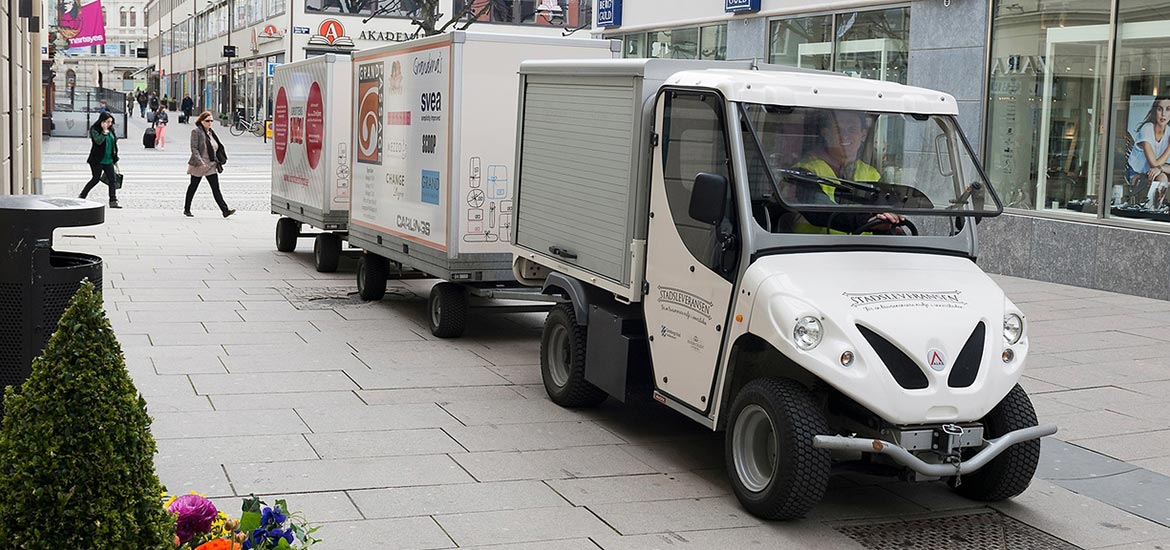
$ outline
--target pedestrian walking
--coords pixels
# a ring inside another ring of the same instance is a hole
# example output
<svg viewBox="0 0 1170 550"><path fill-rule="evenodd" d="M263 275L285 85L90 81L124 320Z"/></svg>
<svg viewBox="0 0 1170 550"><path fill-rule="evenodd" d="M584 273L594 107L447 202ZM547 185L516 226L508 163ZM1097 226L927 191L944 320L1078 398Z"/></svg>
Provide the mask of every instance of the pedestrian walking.
<svg viewBox="0 0 1170 550"><path fill-rule="evenodd" d="M189 123L189 118L191 115L194 108L194 102L190 95L186 94L181 103L181 109L183 116L179 123Z"/></svg>
<svg viewBox="0 0 1170 550"><path fill-rule="evenodd" d="M157 149L165 149L165 132L169 117L165 109L161 106L154 114L152 125L155 130L156 138L155 145Z"/></svg>
<svg viewBox="0 0 1170 550"><path fill-rule="evenodd" d="M192 201L201 179L206 177L215 200L225 218L233 214L237 211L229 208L223 198L218 181L218 173L222 172L227 156L223 144L212 129L213 117L211 111L204 111L198 117L190 138L191 155L188 164L187 172L191 177L185 200L184 216L193 217L191 210Z"/></svg>
<svg viewBox="0 0 1170 550"><path fill-rule="evenodd" d="M139 91L137 98L137 102L140 108L140 117L145 119L146 115L146 110L148 101L145 91Z"/></svg>
<svg viewBox="0 0 1170 550"><path fill-rule="evenodd" d="M156 93L152 92L147 103L149 107L151 112L156 112L158 109L160 104L159 99Z"/></svg>
<svg viewBox="0 0 1170 550"><path fill-rule="evenodd" d="M79 197L85 199L92 188L104 179L109 188L109 208L116 209L121 208L116 198L116 171L115 166L119 159L116 134L113 128L114 118L107 111L99 114L98 119L90 129L91 148L87 161L91 169L92 177L85 185Z"/></svg>

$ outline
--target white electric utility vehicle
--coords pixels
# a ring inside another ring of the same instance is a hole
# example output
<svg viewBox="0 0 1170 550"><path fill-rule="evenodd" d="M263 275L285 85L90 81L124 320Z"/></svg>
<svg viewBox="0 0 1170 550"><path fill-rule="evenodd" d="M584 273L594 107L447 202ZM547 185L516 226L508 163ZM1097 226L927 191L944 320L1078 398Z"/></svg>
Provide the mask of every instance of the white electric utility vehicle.
<svg viewBox="0 0 1170 550"><path fill-rule="evenodd" d="M545 322L541 353L543 382L552 401L572 408L643 393L709 428L726 431L726 465L735 494L751 513L774 520L801 517L822 498L835 462L921 480L943 480L962 496L1000 501L1026 489L1038 464L1039 438L1056 432L1055 426L1040 426L1028 396L1017 383L1029 350L1025 316L976 264L976 224L1003 209L957 124L957 104L949 94L901 85L743 62L616 60L523 63L521 72L514 272L519 280L562 298Z"/></svg>

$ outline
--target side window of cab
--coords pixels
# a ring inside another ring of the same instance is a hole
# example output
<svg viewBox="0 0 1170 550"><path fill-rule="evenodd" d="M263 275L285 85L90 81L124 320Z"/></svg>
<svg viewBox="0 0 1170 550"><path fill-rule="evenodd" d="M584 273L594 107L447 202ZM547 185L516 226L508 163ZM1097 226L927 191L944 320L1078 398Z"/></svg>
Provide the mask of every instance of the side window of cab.
<svg viewBox="0 0 1170 550"><path fill-rule="evenodd" d="M668 91L665 96L662 142L662 158L665 189L675 227L690 253L702 264L726 277L735 269L728 269L729 255L722 253L720 244L726 235L737 233L730 184L725 198L726 204L724 220L714 225L690 218L689 207L696 176L701 173L721 175L731 181L729 149L722 101L714 94L694 92Z"/></svg>

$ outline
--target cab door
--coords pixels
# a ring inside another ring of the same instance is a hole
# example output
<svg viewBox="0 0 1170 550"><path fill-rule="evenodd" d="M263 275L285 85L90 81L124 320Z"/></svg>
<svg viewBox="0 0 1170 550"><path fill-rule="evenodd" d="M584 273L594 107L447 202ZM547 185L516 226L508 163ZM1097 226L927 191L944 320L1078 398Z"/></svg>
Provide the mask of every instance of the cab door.
<svg viewBox="0 0 1170 550"><path fill-rule="evenodd" d="M731 162L724 102L716 92L668 90L659 95L655 127L660 142L653 152L652 164L646 276L648 291L644 305L657 390L699 411L707 411L726 329L740 249L732 188ZM693 196L711 197L709 193L696 193L696 177L702 174L721 176L728 182L720 200L724 201L723 217L713 224L691 217Z"/></svg>

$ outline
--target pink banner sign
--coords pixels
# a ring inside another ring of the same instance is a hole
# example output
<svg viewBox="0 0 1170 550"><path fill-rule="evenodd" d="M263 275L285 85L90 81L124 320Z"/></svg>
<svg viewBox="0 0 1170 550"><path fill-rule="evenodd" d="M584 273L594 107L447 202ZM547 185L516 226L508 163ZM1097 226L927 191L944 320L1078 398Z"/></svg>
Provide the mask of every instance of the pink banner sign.
<svg viewBox="0 0 1170 550"><path fill-rule="evenodd" d="M101 0L95 0L83 5L80 0L58 0L58 18L59 32L68 40L70 48L88 47L105 44L106 40Z"/></svg>

